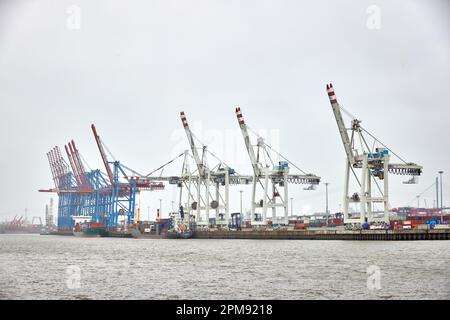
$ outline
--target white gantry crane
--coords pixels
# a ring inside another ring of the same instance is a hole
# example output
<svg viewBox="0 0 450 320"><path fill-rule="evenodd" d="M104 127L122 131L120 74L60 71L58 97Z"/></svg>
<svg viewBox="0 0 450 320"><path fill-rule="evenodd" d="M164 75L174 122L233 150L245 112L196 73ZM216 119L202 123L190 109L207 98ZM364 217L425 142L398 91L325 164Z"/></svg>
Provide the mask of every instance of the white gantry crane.
<svg viewBox="0 0 450 320"><path fill-rule="evenodd" d="M187 136L188 141L190 145L193 157L197 167L197 179L193 179L191 175L191 183L195 183L196 194L195 201L191 205L192 210L196 211L196 224L200 226L209 225L210 194L209 187L210 176L211 172L208 167L207 163L206 152L207 151L206 146L203 146L202 151L202 158L200 158L195 142L184 112L180 112L180 117ZM203 210L206 216L205 219L202 215Z"/></svg>
<svg viewBox="0 0 450 320"><path fill-rule="evenodd" d="M215 210L216 225L228 226L230 222L229 191L230 184L246 184L250 183L252 178L249 176L241 176L236 174L234 170L226 165L209 151L206 146L202 144L202 155L200 156L194 140L194 136L190 128L184 112L180 112L180 117L187 136L195 163L197 167L197 172L190 173L186 174L182 177L185 184L188 183L188 194L191 199L196 199L191 204L191 209L195 211L196 220L196 224L200 226L208 226L210 217L211 210ZM210 169L207 162L207 155L208 153L215 157L220 163Z"/></svg>
<svg viewBox="0 0 450 320"><path fill-rule="evenodd" d="M236 107L235 111L245 144L251 163L253 170L253 180L251 206L251 224L255 226L260 225L266 225L268 221L267 212L269 208L272 210L272 221L274 224L277 216L277 208L281 208L284 212L284 220L282 224L288 225L288 211L289 202L288 183L307 184L311 185L304 190L312 190L320 181L320 177L312 174L307 174L270 147L265 143L263 138L253 132L258 137L256 146L251 144L249 133L250 129L245 122L240 107ZM274 151L277 155L286 161L279 161L277 165L273 162L267 149ZM303 174L289 174L289 164L300 170ZM261 196L261 199L257 199L257 194Z"/></svg>
<svg viewBox="0 0 450 320"><path fill-rule="evenodd" d="M420 175L423 167L413 163L407 163L387 147L361 126L361 121L354 117L339 105L332 84L328 84L326 88L339 131L344 147L347 159L345 173L344 196L343 212L344 216L344 223L358 223L382 221L388 222L389 216L389 194L388 179L389 173L403 175L409 175L413 177L405 182L406 184L417 183L416 177ZM349 193L350 175L354 177L359 187L359 192ZM359 217L349 212L350 203L355 203L359 204ZM347 114L352 118L351 127L347 129L344 122L341 111ZM397 157L402 163L390 163L390 153ZM377 203L381 203L383 207L380 213L382 213L377 215L374 209ZM373 190L372 182L375 183L377 189ZM384 182L381 188L377 180ZM356 170L360 170L360 176L358 177ZM366 135L372 140L366 139ZM347 131L351 132L350 137Z"/></svg>
<svg viewBox="0 0 450 320"><path fill-rule="evenodd" d="M190 129L184 112L179 113L188 139L192 155L188 149L163 165L144 176L136 173L142 181L153 182L167 181L172 185L177 185L179 189L179 214L177 218L186 223L195 221L196 225L203 227L210 226L210 221L211 213L215 213L215 224L221 226L228 226L230 222L229 191L230 185L245 184L249 184L252 180L252 176L247 176L239 175L222 161L208 150L207 147L196 138ZM162 176L162 174L166 167L178 159L183 157L183 162L181 175ZM220 162L211 168L208 164L207 159L207 153ZM200 154L194 140L199 141L202 146ZM190 160L194 161L196 169L192 171L190 169ZM154 175L159 171L160 175Z"/></svg>

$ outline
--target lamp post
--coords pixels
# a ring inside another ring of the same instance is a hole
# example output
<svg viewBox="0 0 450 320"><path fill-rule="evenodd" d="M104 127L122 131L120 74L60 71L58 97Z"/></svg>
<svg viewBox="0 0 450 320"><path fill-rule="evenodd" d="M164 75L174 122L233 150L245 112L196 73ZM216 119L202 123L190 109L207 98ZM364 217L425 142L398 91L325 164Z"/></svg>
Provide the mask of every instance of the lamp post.
<svg viewBox="0 0 450 320"><path fill-rule="evenodd" d="M160 209L159 207L160 213L160 218L162 218L162 199L159 199L160 205Z"/></svg>
<svg viewBox="0 0 450 320"><path fill-rule="evenodd" d="M437 208L439 208L439 179L436 175L435 187L436 185L436 198L435 202L436 204L434 208L436 209L436 213L437 212Z"/></svg>
<svg viewBox="0 0 450 320"><path fill-rule="evenodd" d="M148 222L150 222L150 206L147 207L148 211Z"/></svg>
<svg viewBox="0 0 450 320"><path fill-rule="evenodd" d="M291 202L291 217L293 217L293 198L292 197L290 198Z"/></svg>
<svg viewBox="0 0 450 320"><path fill-rule="evenodd" d="M326 209L325 216L326 214L327 227L329 224L329 217L328 200L328 187L329 183L327 182L325 183L326 191Z"/></svg>
<svg viewBox="0 0 450 320"><path fill-rule="evenodd" d="M417 200L417 210L420 206L420 195L418 195L416 196Z"/></svg>
<svg viewBox="0 0 450 320"><path fill-rule="evenodd" d="M242 200L243 190L238 191L240 192L240 212L242 216L243 214L243 202Z"/></svg>
<svg viewBox="0 0 450 320"><path fill-rule="evenodd" d="M441 224L443 221L443 184L442 177L443 171L439 171L440 179L440 201L441 217Z"/></svg>

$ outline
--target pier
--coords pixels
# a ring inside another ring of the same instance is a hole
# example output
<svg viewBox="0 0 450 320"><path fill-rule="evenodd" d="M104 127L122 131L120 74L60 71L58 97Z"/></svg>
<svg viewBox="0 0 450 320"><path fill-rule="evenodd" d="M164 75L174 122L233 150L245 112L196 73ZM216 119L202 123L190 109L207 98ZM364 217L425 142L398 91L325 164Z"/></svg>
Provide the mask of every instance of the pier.
<svg viewBox="0 0 450 320"><path fill-rule="evenodd" d="M376 240L387 241L414 240L450 240L450 230L380 230L340 231L336 230L316 231L291 231L287 230L279 231L276 230L272 231L196 231L192 238L205 239L268 239L291 240L368 240L372 241Z"/></svg>

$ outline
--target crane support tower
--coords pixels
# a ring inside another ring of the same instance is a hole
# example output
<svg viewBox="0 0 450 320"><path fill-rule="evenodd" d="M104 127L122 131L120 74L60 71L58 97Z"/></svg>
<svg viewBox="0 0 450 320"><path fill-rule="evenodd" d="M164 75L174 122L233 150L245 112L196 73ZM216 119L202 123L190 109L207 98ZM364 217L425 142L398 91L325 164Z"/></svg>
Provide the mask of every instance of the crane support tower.
<svg viewBox="0 0 450 320"><path fill-rule="evenodd" d="M196 146L193 134L189 126L185 113L181 111L180 116L191 150L195 162L197 167L197 175L195 176L189 174L184 180L188 179L190 185L194 183L194 188L189 187L189 193L195 189L196 200L190 204L191 209L195 211L196 224L200 226L210 226L210 211L214 209L216 219L215 224L228 226L230 220L229 197L230 175L234 174L234 170L223 165L223 162L216 167L210 168L207 161L207 146L202 145L202 152L201 159Z"/></svg>
<svg viewBox="0 0 450 320"><path fill-rule="evenodd" d="M258 136L256 146L252 145L249 133L249 128L244 120L241 108L237 105L235 111L249 157L253 170L251 208L251 222L252 226L267 225L268 222L267 213L268 208L272 210L272 223L276 223L277 213L277 208L282 208L284 214L284 218L281 224L288 225L289 203L288 185L291 183L302 184L309 184L310 188L305 188L305 190L312 190L315 185L319 184L321 178L313 174L297 174L289 174L289 163L299 169L294 164L279 154L278 155L287 161L280 161L276 164L272 162L268 149L274 150L264 142L263 138ZM257 199L258 194L261 198ZM269 165L272 164L272 169Z"/></svg>
<svg viewBox="0 0 450 320"><path fill-rule="evenodd" d="M361 121L352 116L351 127L347 129L344 122L341 111L350 114L340 106L337 100L335 92L332 84L327 84L326 88L346 155L343 208L344 219L344 223L369 223L379 221L388 222L389 216L389 174L408 175L412 176L405 184L417 183L416 177L420 175L422 171L422 167L414 163L407 163L361 126ZM359 187L357 192L350 193L350 177L354 177ZM354 203L359 204L359 217L349 212L350 204ZM382 204L381 214L377 215L374 209L377 204ZM404 163L391 163L391 154L399 159ZM370 144L368 143L370 138L374 142ZM382 181L382 187L377 183ZM359 177L356 171L360 171ZM350 137L348 131L350 131Z"/></svg>

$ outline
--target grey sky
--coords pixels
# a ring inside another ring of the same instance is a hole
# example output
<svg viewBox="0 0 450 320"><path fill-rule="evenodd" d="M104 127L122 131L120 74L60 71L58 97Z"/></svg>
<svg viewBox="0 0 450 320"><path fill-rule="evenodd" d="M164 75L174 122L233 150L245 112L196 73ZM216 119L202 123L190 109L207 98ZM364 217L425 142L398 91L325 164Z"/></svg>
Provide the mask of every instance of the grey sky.
<svg viewBox="0 0 450 320"><path fill-rule="evenodd" d="M187 147L178 112L184 110L193 127L217 155L224 158L240 172L251 174L251 169L234 113L234 106L239 104L250 127L264 131L277 142L279 151L305 170L317 174L330 183L330 209L338 210L343 197L344 152L325 89L326 82L333 82L340 104L364 121L363 125L405 159L425 166L419 185L403 185L404 176L390 179L391 206L405 205L433 182L438 170L450 171L450 153L448 145L450 62L450 6L448 1L211 1L50 1L0 0L0 139L2 172L0 220L21 212L27 206L30 216L42 215L50 194L37 193L38 188L52 187L51 175L45 154L54 145L62 146L73 138L90 167L103 169L89 125L95 123L103 139L117 159L140 172L148 173ZM324 184L315 191L308 192L295 185L291 188L295 210L324 211ZM174 189L167 185L167 191L143 194L143 207L157 208L160 196L166 209L174 196ZM81 7L81 30L72 30L66 27L68 5ZM381 8L381 30L367 29L368 9L371 4ZM232 212L238 209L238 187L232 193ZM450 183L444 183L444 202L450 202ZM423 195L431 206L435 193L431 191ZM249 203L249 189L244 189L245 202Z"/></svg>

